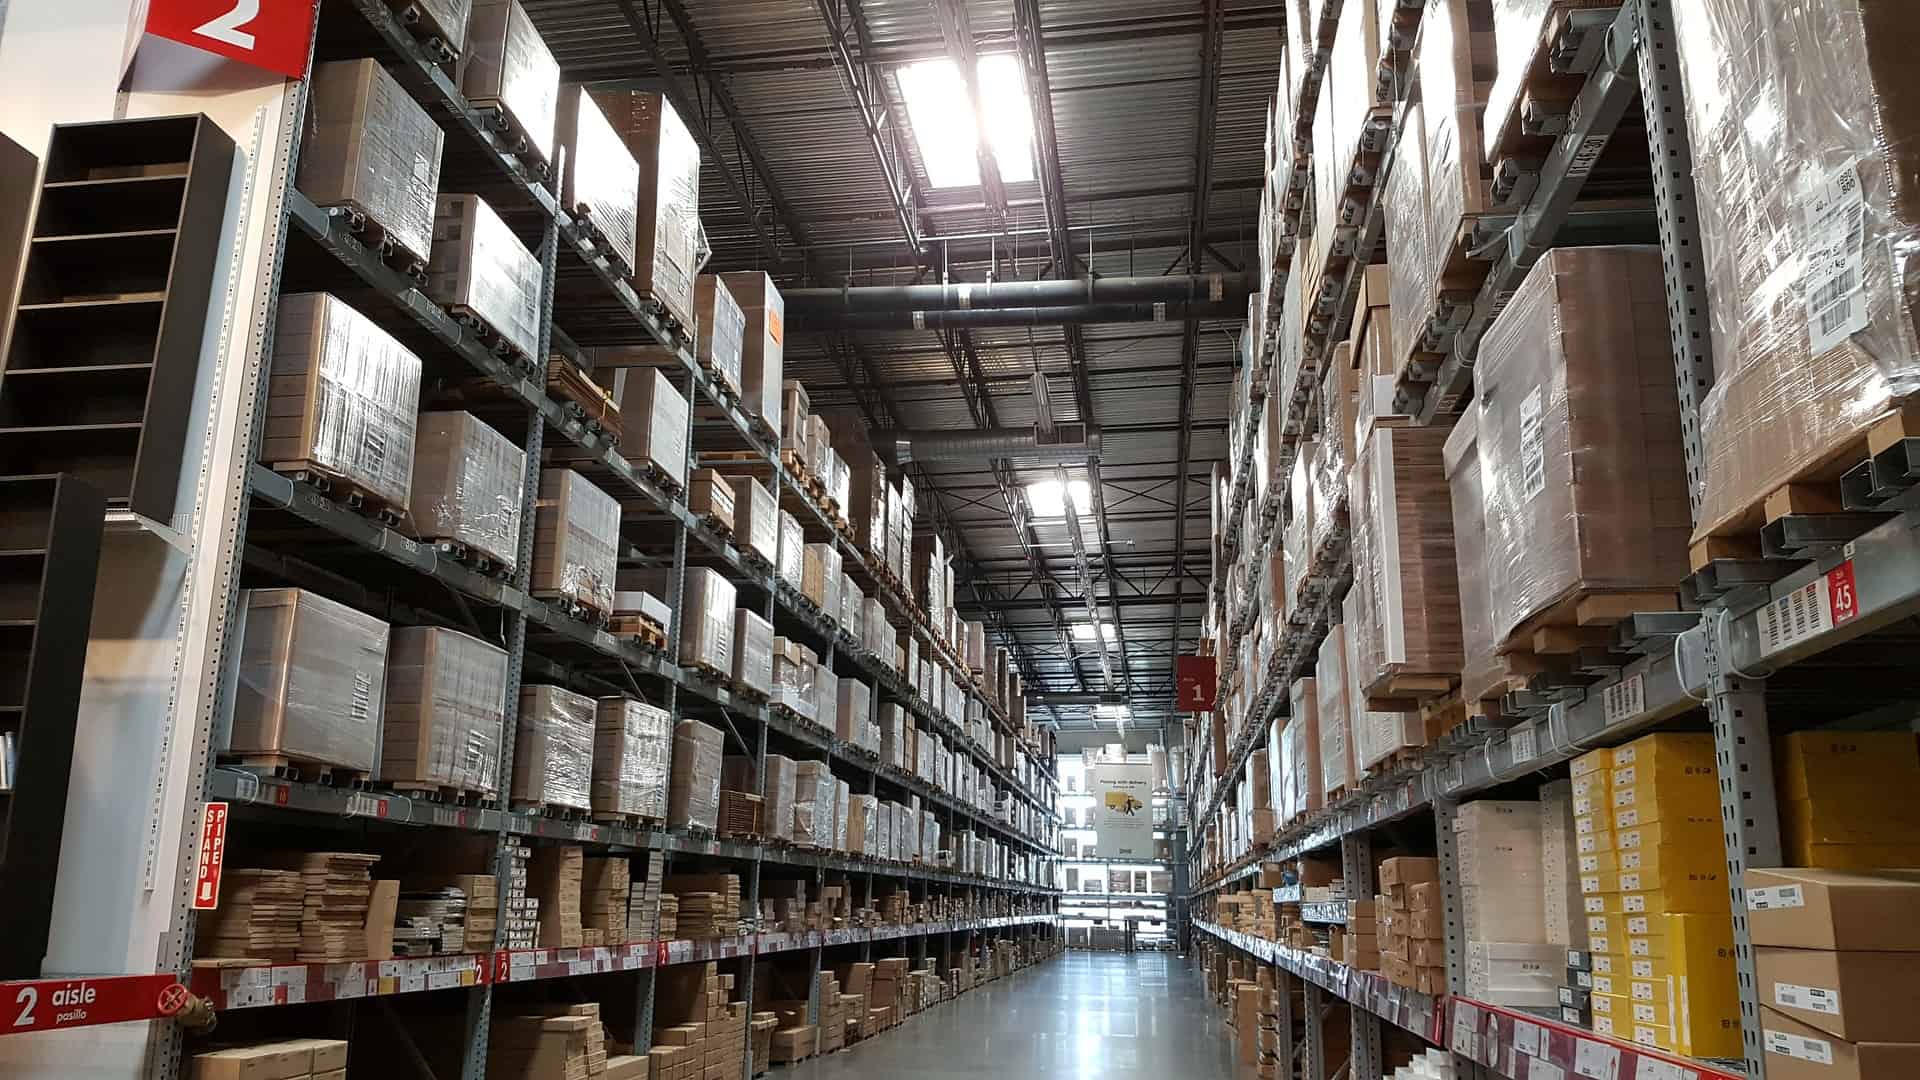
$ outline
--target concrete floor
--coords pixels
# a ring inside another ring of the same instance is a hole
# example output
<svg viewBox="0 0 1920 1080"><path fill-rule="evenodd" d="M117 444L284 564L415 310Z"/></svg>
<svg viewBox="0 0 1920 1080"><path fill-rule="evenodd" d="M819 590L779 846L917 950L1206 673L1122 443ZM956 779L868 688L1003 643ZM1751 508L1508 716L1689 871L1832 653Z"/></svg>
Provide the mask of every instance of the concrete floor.
<svg viewBox="0 0 1920 1080"><path fill-rule="evenodd" d="M1072 951L921 1013L895 1029L842 1051L789 1067L776 1067L769 1080L878 1080L907 1077L916 1080L959 1080L1085 1077L1101 1080L1142 1080L1177 1077L1181 1080L1231 1080L1234 1076L1232 1048L1222 1029L1222 1012L1207 1004L1199 972L1192 962L1168 953L1117 954Z"/></svg>

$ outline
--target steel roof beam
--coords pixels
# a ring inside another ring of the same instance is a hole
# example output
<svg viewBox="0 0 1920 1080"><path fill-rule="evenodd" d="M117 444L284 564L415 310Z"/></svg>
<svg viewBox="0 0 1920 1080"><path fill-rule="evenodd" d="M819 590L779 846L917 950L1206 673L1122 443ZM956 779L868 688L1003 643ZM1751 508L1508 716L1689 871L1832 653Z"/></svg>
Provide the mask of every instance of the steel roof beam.
<svg viewBox="0 0 1920 1080"><path fill-rule="evenodd" d="M912 178L911 158L903 141L884 74L870 59L874 54L870 32L858 0L815 0L815 6L827 28L832 57L853 105L860 114L862 127L876 163L885 180L902 239L918 262L924 254L918 219L918 194Z"/></svg>

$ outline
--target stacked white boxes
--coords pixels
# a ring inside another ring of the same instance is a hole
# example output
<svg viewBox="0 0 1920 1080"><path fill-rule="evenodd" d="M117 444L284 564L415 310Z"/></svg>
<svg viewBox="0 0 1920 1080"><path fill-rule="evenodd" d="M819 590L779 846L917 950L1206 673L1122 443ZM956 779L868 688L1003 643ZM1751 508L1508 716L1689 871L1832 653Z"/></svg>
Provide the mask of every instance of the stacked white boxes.
<svg viewBox="0 0 1920 1080"><path fill-rule="evenodd" d="M1565 948L1547 942L1538 802L1485 800L1462 804L1454 821L1461 879L1462 913L1468 948L1467 993L1478 999L1503 1006L1556 1006L1565 965Z"/></svg>

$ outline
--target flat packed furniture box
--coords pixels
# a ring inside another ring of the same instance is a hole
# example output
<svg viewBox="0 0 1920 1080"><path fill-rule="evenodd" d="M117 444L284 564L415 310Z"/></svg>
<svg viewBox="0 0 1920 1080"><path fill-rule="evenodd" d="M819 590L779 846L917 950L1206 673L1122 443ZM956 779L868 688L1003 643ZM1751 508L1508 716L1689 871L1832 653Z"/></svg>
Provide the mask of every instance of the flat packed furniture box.
<svg viewBox="0 0 1920 1080"><path fill-rule="evenodd" d="M1446 470L1454 528L1454 549L1458 586L1462 652L1461 677L1462 701L1469 703L1468 713L1475 713L1474 703L1503 695L1505 674L1498 657L1492 607L1488 593L1487 525L1478 446L1479 431L1478 408L1469 408L1449 433L1443 448L1443 465Z"/></svg>
<svg viewBox="0 0 1920 1080"><path fill-rule="evenodd" d="M697 668L724 679L732 677L734 644L733 637L736 607L736 590L734 584L709 567L689 567L684 574L679 664Z"/></svg>
<svg viewBox="0 0 1920 1080"><path fill-rule="evenodd" d="M1540 259L1484 338L1475 375L1489 598L1496 638L1503 643L1537 615L1554 624L1586 624L1592 619L1571 608L1593 593L1650 591L1643 609L1670 610L1674 588L1688 573L1686 546L1691 517L1670 347L1661 254L1655 247L1557 248Z"/></svg>
<svg viewBox="0 0 1920 1080"><path fill-rule="evenodd" d="M761 699L769 698L772 693L773 633L771 623L747 608L737 608L734 613L733 636L733 661L732 672L735 689Z"/></svg>
<svg viewBox="0 0 1920 1080"><path fill-rule="evenodd" d="M341 496L359 496L397 516L405 516L409 506L421 372L421 360L371 320L338 298L324 293L295 293L280 298L269 388L269 409L262 461L280 472L314 475L339 487Z"/></svg>
<svg viewBox="0 0 1920 1080"><path fill-rule="evenodd" d="M694 720L682 720L676 725L674 733L668 805L668 824L675 827L695 827L712 830L717 824L724 739L723 733L718 729Z"/></svg>
<svg viewBox="0 0 1920 1080"><path fill-rule="evenodd" d="M623 368L615 373L614 396L622 413L624 433L619 452L635 467L665 479L674 491L683 490L687 484L689 423L690 411L688 401L675 387L664 370L650 367Z"/></svg>
<svg viewBox="0 0 1920 1080"><path fill-rule="evenodd" d="M778 505L771 490L751 476L731 475L723 478L732 489L734 539L743 556L757 557L769 567L776 566L778 559L779 533Z"/></svg>
<svg viewBox="0 0 1920 1080"><path fill-rule="evenodd" d="M687 126L660 93L637 91L596 91L593 96L640 166L636 256L632 278L635 291L656 303L693 338L697 324L693 301L693 285L697 267L701 154Z"/></svg>
<svg viewBox="0 0 1920 1080"><path fill-rule="evenodd" d="M252 589L246 593L244 631L228 752L248 763L297 763L371 775L381 728L389 637L389 624L310 591L298 589Z"/></svg>
<svg viewBox="0 0 1920 1080"><path fill-rule="evenodd" d="M392 630L388 657L379 780L400 790L453 791L489 799L497 796L507 688L507 652L477 638L441 627L405 627Z"/></svg>
<svg viewBox="0 0 1920 1080"><path fill-rule="evenodd" d="M391 245L423 267L430 253L444 133L422 106L373 58L334 61L315 66L310 80L309 103L296 187L318 207L346 207L369 224L369 239Z"/></svg>
<svg viewBox="0 0 1920 1080"><path fill-rule="evenodd" d="M417 419L409 518L410 534L418 539L449 544L457 555L510 570L516 564L521 522L521 498L525 453L503 434L470 413L453 411L420 413Z"/></svg>
<svg viewBox="0 0 1920 1080"><path fill-rule="evenodd" d="M468 45L457 64L461 91L473 105L497 108L504 114L513 133L526 141L525 150L544 163L552 164L560 86L558 64L519 0L475 0L469 20Z"/></svg>
<svg viewBox="0 0 1920 1080"><path fill-rule="evenodd" d="M551 685L525 685L520 691L511 793L514 803L542 807L590 810L597 705L594 699Z"/></svg>
<svg viewBox="0 0 1920 1080"><path fill-rule="evenodd" d="M436 200L433 241L426 282L428 296L460 317L469 319L510 347L522 360L535 361L538 347L540 265L515 234L479 196L470 194L441 194Z"/></svg>
<svg viewBox="0 0 1920 1080"><path fill-rule="evenodd" d="M537 596L554 597L604 613L612 612L619 538L620 506L616 500L579 474L567 469L548 469L542 473L536 512L533 562L530 589Z"/></svg>
<svg viewBox="0 0 1920 1080"><path fill-rule="evenodd" d="M1877 454L1914 429L1911 419L1891 420L1889 435L1871 434L1920 385L1911 250L1920 222L1919 108L1914 97L1920 78L1912 59L1920 8L1900 0L1837 0L1812 6L1779 0L1733 0L1727 3L1678 5L1674 23L1694 147L1701 235L1712 315L1715 381L1700 410L1705 459L1695 543L1724 536L1751 541L1763 522L1765 500L1788 483L1804 481L1832 500L1837 476L1871 451Z"/></svg>
<svg viewBox="0 0 1920 1080"><path fill-rule="evenodd" d="M1460 610L1452 518L1442 452L1448 432L1439 429L1378 427L1370 435L1349 478L1349 517L1351 525L1357 621L1348 627L1360 688L1377 696L1439 696L1449 689L1461 666Z"/></svg>
<svg viewBox="0 0 1920 1080"><path fill-rule="evenodd" d="M622 696L611 696L598 699L595 716L591 803L594 814L661 822L666 818L669 756L672 743L671 716L665 709Z"/></svg>
<svg viewBox="0 0 1920 1080"><path fill-rule="evenodd" d="M764 271L744 271L720 275L741 311L744 319L740 373L742 406L768 436L781 432L784 334L784 304L781 294Z"/></svg>
<svg viewBox="0 0 1920 1080"><path fill-rule="evenodd" d="M641 171L631 152L584 87L570 84L559 91L556 140L567 151L560 197L565 208L590 230L623 274L630 274L636 256L638 195Z"/></svg>
<svg viewBox="0 0 1920 1080"><path fill-rule="evenodd" d="M698 336L694 352L696 360L721 382L726 389L736 396L742 394L742 347L746 324L743 312L720 275L704 274L695 279L694 300L698 329Z"/></svg>

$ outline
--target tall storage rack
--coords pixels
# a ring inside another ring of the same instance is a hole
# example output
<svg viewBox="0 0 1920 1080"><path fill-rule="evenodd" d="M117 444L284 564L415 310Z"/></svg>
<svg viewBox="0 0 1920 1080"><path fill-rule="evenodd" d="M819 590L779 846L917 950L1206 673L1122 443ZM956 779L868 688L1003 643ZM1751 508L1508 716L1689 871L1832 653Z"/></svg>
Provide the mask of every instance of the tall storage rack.
<svg viewBox="0 0 1920 1080"><path fill-rule="evenodd" d="M1770 727L1768 703L1837 716L1909 700L1887 632L1920 612L1920 543L1906 467L1911 441L1897 441L1856 470L1845 512L1782 516L1769 559L1713 559L1682 585L1685 611L1636 613L1614 629L1611 664L1570 683L1541 680L1506 694L1498 723L1472 715L1410 766L1373 778L1224 867L1203 867L1204 840L1273 719L1287 715L1287 685L1309 669L1353 575L1350 556L1329 570L1319 607L1288 624L1266 670L1246 673L1256 688L1246 724L1229 734L1217 775L1192 757L1193 903L1204 904L1225 890L1263 887L1261 863L1338 852L1349 897L1374 895L1373 838L1414 835L1431 819L1445 914L1446 992L1426 995L1365 971L1194 915L1199 933L1297 977L1310 1018L1335 1000L1351 1005L1353 1080L1379 1080L1382 1024L1398 1027L1451 1052L1461 1075L1529 1080L1544 1075L1650 1080L1760 1080L1768 1073L1742 873L1747 867L1783 865L1771 746L1773 737L1806 724L1804 715ZM1453 825L1460 804L1595 749L1616 746L1698 710L1711 722L1730 891L1745 1061L1703 1062L1611 1038L1541 1013L1488 1004L1466 996L1460 869ZM1586 225L1575 205L1594 164L1637 97L1646 123L1686 462L1691 478L1704 467L1699 408L1715 381L1690 142L1669 0L1628 0L1616 9L1580 4L1555 50L1584 81L1559 134L1535 170L1511 177L1513 196L1493 214L1491 236L1475 237L1492 269L1471 305L1459 311L1431 384L1402 393L1394 408L1423 424L1448 420L1470 388L1480 337L1542 254ZM1352 320L1361 277L1383 237L1382 184L1353 225L1358 255L1307 324L1302 377L1318 372ZM1278 534L1289 510L1278 496L1253 531L1246 527L1256 410L1249 407L1226 538L1228 550L1251 548ZM1326 1052L1317 1023L1306 1023L1305 1046L1294 1047L1288 993L1279 994L1281 1055L1318 1079ZM1400 92L1377 176L1388 175L1406 121L1405 41L1385 50ZM1301 394L1285 404L1286 455L1312 424ZM1328 57L1324 47L1300 75L1309 107L1319 92ZM1224 682L1248 625L1219 627ZM1298 166L1280 181L1297 208L1307 172ZM1255 372L1255 394L1278 393L1278 370ZM1278 327L1277 287L1269 294L1268 326ZM1356 0L1329 0L1327 23ZM1283 887L1276 902L1300 899ZM1345 922L1336 910L1316 921Z"/></svg>
<svg viewBox="0 0 1920 1080"><path fill-rule="evenodd" d="M744 958L743 996L752 1010L754 958L785 952L819 970L826 948L910 948L917 959L977 948L988 935L1029 939L1053 934L1053 776L1034 750L1020 741L1011 771L917 695L912 685L694 514L682 499L641 475L594 428L547 396L545 385L493 351L361 239L349 214L319 208L293 187L297 144L278 198L284 212L274 247L273 291L328 287L373 306L438 365L488 380L512 402L523 428L501 425L525 452L518 568L508 580L479 572L302 483L255 463L246 477L250 498L232 527L235 580L297 585L399 624L455 625L498 638L510 660L499 776L511 775L518 688L524 676L639 697L725 729L731 750L750 754L762 778L769 748L826 759L861 792L917 796L938 813L948 837L963 829L997 839L1028 868L1023 881L651 827L629 827L315 783L218 766L210 746L199 748L207 768L188 815L197 822L208 804L230 805L237 835L249 822L281 843L340 844L341 829L419 829L421 845L453 833L491 838L502 882L515 845L554 840L610 853L647 852L730 864L742 879L742 909L757 915L762 868L810 876L816 889L829 872L863 883L862 899L872 899L876 878L905 882L916 900L932 894L1007 897L1009 914L939 923L573 949L506 950L503 919L493 952L378 962L194 972L190 884L176 900L176 923L189 929L169 946L173 970L218 1011L282 1010L359 997L379 998L379 1016L410 994L463 993L460 1077L483 1078L495 989L510 983L595 976L620 982L608 999L632 1002L631 1028L643 1041L652 1030L654 973L669 964ZM751 420L692 358L685 339L644 304L583 227L558 206L543 173L520 159L492 115L468 103L408 25L380 0L327 0L320 13L319 58L375 55L447 131L443 190L480 189L540 257L540 355L572 348L565 310L556 311L556 282L596 297L590 328L598 339L659 344L678 357L674 380L691 404L688 449L752 450L784 507L798 507L808 540L836 544L849 574L962 683L1001 733L1016 736L1010 717L976 688L966 668L907 599L894 593L812 502L796 498L773 433ZM816 646L826 666L865 679L988 772L997 797L1019 801L1038 827L1030 834L820 730L696 676L676 663L684 572L696 560L728 576L781 633ZM622 540L621 565L671 566L673 621L664 653L577 619L528 594L541 450L552 438L589 455L585 468L621 499L632 535L671 536L670 553ZM183 1037L168 1027L151 1076L181 1076ZM251 442L257 454L267 407L263 373L255 375ZM332 1033L356 1023L354 1006L333 1006L323 1015ZM307 104L302 84L282 123L297 133ZM227 701L237 660L230 633L223 640ZM421 1069L421 1052L397 1021L392 1032ZM238 618L238 588L226 594L228 624ZM260 1031L286 1031L291 1021L268 1019ZM817 980L809 980L810 1010L819 1009Z"/></svg>

